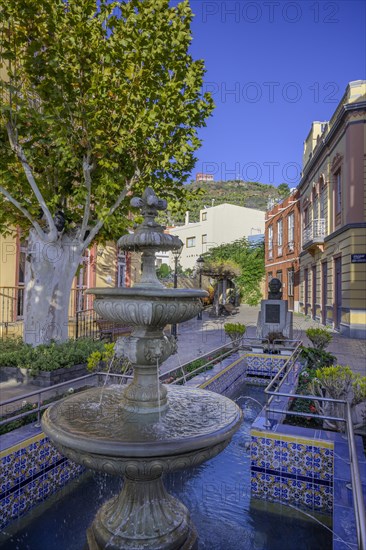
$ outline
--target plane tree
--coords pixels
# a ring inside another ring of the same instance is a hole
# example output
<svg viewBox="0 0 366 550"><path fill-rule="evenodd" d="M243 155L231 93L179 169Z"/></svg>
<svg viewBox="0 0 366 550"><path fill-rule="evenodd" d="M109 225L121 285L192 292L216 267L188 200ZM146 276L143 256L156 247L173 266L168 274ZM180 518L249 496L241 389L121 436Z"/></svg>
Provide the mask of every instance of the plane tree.
<svg viewBox="0 0 366 550"><path fill-rule="evenodd" d="M24 340L34 345L52 340L66 340L68 330L68 306L72 282L84 252L93 242L119 238L131 224L129 194L139 195L148 184L162 197L172 201L183 201L185 196L184 184L195 164L195 152L200 145L198 129L203 127L214 106L210 95L202 93L204 62L193 59L190 53L192 13L187 0L171 7L168 0L136 0L111 2L99 0L0 0L0 150L0 233L8 234L18 227L27 238L27 256L25 276Z"/></svg>

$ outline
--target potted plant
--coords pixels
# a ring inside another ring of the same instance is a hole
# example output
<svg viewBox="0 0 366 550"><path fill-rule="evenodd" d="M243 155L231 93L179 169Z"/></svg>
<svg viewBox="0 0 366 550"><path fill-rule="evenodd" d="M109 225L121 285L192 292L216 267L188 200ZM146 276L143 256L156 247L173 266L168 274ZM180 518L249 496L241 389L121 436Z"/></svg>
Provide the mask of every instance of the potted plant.
<svg viewBox="0 0 366 550"><path fill-rule="evenodd" d="M314 348L318 350L325 350L328 346L332 340L332 335L327 329L323 328L310 328L306 330L306 336L311 342Z"/></svg>
<svg viewBox="0 0 366 550"><path fill-rule="evenodd" d="M320 368L315 371L315 377L312 381L311 388L314 395L347 401L351 404L352 414L354 424L363 424L359 420L355 410L355 406L366 403L366 377L361 377L360 375L354 374L349 366L336 365L334 366ZM315 404L319 413L324 415L342 417L344 416L344 406L340 403L336 403L316 401ZM336 429L340 431L344 430L344 423L325 420L324 423L325 427Z"/></svg>
<svg viewBox="0 0 366 550"><path fill-rule="evenodd" d="M246 331L246 327L244 324L238 323L225 323L224 325L224 329L227 336L231 339L233 348L237 347L240 345L242 338Z"/></svg>
<svg viewBox="0 0 366 550"><path fill-rule="evenodd" d="M279 341L285 341L286 339L282 332L278 331L272 331L267 334L267 339L269 343L269 347L266 351L271 354L279 354L280 350L278 346L279 345Z"/></svg>

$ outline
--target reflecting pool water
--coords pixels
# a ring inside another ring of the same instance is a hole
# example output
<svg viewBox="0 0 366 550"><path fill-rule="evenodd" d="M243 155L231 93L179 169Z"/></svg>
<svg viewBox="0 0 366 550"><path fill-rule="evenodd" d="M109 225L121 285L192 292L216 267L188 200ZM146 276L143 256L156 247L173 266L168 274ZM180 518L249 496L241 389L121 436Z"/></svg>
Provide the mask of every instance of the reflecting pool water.
<svg viewBox="0 0 366 550"><path fill-rule="evenodd" d="M166 478L166 488L185 503L191 513L199 535L198 550L294 550L312 550L316 549L329 550L333 547L331 531L301 512L280 504L272 504L250 498L250 426L264 401L263 388L250 386L244 390L240 389L234 397L244 412L244 422L228 447L217 457L197 468L173 474ZM115 478L101 474L88 473L57 494L57 500L44 505L13 526L19 529L0 545L1 550L82 550L85 543L85 532L103 502L119 491L121 483Z"/></svg>

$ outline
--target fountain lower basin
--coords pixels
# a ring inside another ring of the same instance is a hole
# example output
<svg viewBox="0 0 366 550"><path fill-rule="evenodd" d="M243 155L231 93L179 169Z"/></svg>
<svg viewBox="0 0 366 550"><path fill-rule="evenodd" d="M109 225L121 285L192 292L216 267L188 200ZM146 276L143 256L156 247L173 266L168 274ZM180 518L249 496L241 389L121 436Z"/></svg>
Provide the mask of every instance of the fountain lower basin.
<svg viewBox="0 0 366 550"><path fill-rule="evenodd" d="M89 550L99 550L107 547L113 550L125 548L171 550L181 548L194 548L196 536L189 512L185 506L166 492L161 478L162 474L199 465L221 452L228 444L242 421L241 409L228 398L207 391L182 387L167 387L168 407L163 414L136 415L120 406L125 387L111 386L105 388L97 388L67 398L51 406L44 414L42 424L44 431L62 454L88 468L124 477L125 483L120 495L105 504L99 511L87 534Z"/></svg>

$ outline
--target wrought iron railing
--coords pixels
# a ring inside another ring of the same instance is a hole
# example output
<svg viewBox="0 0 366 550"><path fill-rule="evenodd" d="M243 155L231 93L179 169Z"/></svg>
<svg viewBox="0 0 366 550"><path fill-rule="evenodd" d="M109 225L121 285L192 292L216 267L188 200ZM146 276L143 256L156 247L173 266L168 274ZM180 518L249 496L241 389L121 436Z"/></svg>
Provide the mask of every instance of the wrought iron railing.
<svg viewBox="0 0 366 550"><path fill-rule="evenodd" d="M318 243L323 243L326 236L326 222L325 218L313 219L304 229L303 232L303 245L312 241Z"/></svg>
<svg viewBox="0 0 366 550"><path fill-rule="evenodd" d="M24 300L24 287L22 286L13 287L7 286L2 286L0 289L0 322L4 324L9 323L14 323L19 320L23 318Z"/></svg>

